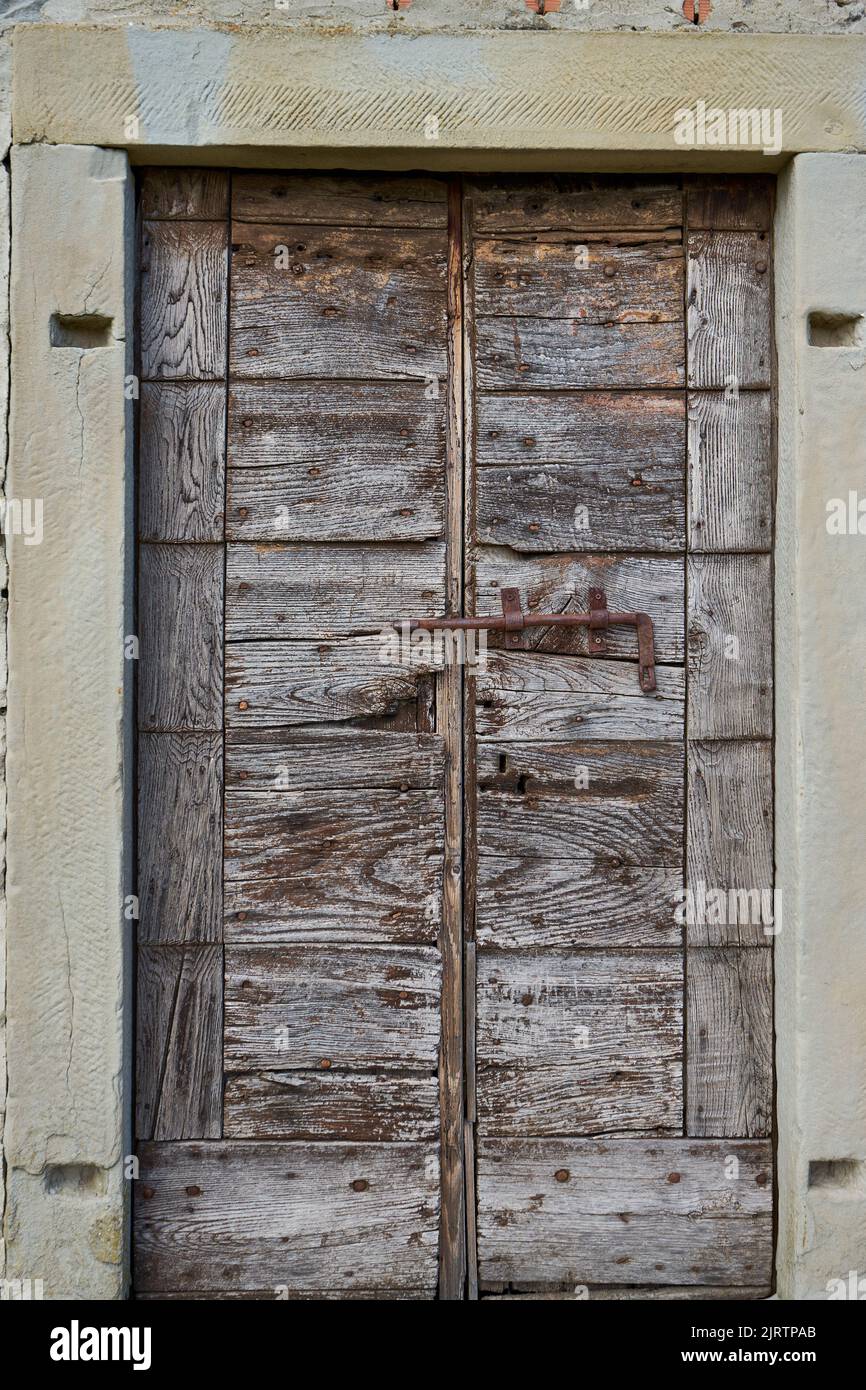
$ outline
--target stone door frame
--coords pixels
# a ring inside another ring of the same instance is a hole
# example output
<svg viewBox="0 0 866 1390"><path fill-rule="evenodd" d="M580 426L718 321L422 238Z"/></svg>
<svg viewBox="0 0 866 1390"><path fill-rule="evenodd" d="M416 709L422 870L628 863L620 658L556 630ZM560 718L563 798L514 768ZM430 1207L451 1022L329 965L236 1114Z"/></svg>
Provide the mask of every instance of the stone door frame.
<svg viewBox="0 0 866 1390"><path fill-rule="evenodd" d="M861 236L866 197L866 39L723 35L495 34L395 39L37 26L15 31L12 158L11 411L7 496L43 501L44 538L38 546L9 535L8 903L5 1277L43 1280L47 1297L123 1297L127 1288L131 1073L131 669L134 463L132 417L133 164L175 164L404 169L779 172L775 244L778 430L775 574L777 878L785 920L775 944L778 1113L778 1289L780 1298L827 1298L828 1282L866 1264L866 1000L866 893L863 692L866 675L866 548L860 535L827 533L826 504L857 489L866 458L859 418L866 347L866 247ZM784 136L771 154L747 145L685 147L674 138L677 110L781 109Z"/></svg>

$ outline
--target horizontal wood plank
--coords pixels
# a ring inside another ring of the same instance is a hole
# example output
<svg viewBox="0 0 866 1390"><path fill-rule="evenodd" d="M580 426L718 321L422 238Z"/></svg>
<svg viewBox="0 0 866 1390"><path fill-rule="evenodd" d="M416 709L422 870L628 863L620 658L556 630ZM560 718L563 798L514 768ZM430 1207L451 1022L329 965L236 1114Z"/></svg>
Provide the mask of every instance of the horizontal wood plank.
<svg viewBox="0 0 866 1390"><path fill-rule="evenodd" d="M141 171L140 188L140 208L143 219L206 220L218 220L228 216L229 188L229 174L226 170L195 168L147 168Z"/></svg>
<svg viewBox="0 0 866 1390"><path fill-rule="evenodd" d="M619 1139L615 1144L585 1139L516 1140L480 1139L478 1155L479 1239L479 1272L482 1283L612 1284L626 1280L636 1284L749 1286L770 1282L772 1254L772 1155L768 1142L682 1139ZM737 1156L740 1172L735 1181L730 1176L729 1155Z"/></svg>
<svg viewBox="0 0 866 1390"><path fill-rule="evenodd" d="M769 392L740 392L735 398L725 393L690 393L688 411L689 525L689 549L702 552L771 550L773 521L772 402Z"/></svg>
<svg viewBox="0 0 866 1390"><path fill-rule="evenodd" d="M511 390L515 388L541 390L633 388L645 387L670 388L684 385L685 340L682 323L585 325L577 318L480 317L476 323L476 376L478 389Z"/></svg>
<svg viewBox="0 0 866 1390"><path fill-rule="evenodd" d="M141 540L182 542L203 541L222 542L224 530L225 482L225 383L146 382L141 385L139 425L139 535Z"/></svg>
<svg viewBox="0 0 866 1390"><path fill-rule="evenodd" d="M688 385L693 388L754 387L768 388L771 383L771 251L768 232L698 231L688 236Z"/></svg>
<svg viewBox="0 0 866 1390"><path fill-rule="evenodd" d="M150 943L219 942L222 938L222 865L223 843L222 808L222 735L218 733L140 733L138 743L138 845L139 941Z"/></svg>
<svg viewBox="0 0 866 1390"><path fill-rule="evenodd" d="M138 693L138 726L144 730L218 730L222 729L224 548L218 544L170 545L142 544L139 549L139 627L140 649Z"/></svg>
<svg viewBox="0 0 866 1390"><path fill-rule="evenodd" d="M601 242L581 247L577 234L574 241L542 240L537 238L490 240L476 239L474 246L473 287L475 313L479 316L507 316L571 319L584 323L652 323L681 321L683 302L684 266L682 246L661 242L626 246Z"/></svg>
<svg viewBox="0 0 866 1390"><path fill-rule="evenodd" d="M222 1116L223 1042L223 954L220 946L198 944L182 946L140 946L137 952L136 1067L136 1131L139 1139L177 1140L220 1137Z"/></svg>
<svg viewBox="0 0 866 1390"><path fill-rule="evenodd" d="M773 1110L773 1038L772 951L768 948L733 948L696 948L688 951L687 994L687 1133L695 1135L762 1137L771 1135Z"/></svg>
<svg viewBox="0 0 866 1390"><path fill-rule="evenodd" d="M232 1291L270 1287L275 1290L436 1289L439 1203L437 1147L430 1144L298 1144L233 1142L191 1145L143 1145L140 1150L140 1178L135 1195L135 1234L138 1287L145 1293L168 1289Z"/></svg>
<svg viewBox="0 0 866 1390"><path fill-rule="evenodd" d="M228 235L226 222L194 222L146 221L142 233L142 251L139 336L142 379L147 380L224 380L226 368L228 257Z"/></svg>
<svg viewBox="0 0 866 1390"><path fill-rule="evenodd" d="M688 745L688 843L687 881L693 895L688 901L687 938L690 946L769 945L776 926L771 895L773 883L773 750L771 741L742 741L707 742L691 741ZM717 911L720 890L725 896L725 912Z"/></svg>
<svg viewBox="0 0 866 1390"><path fill-rule="evenodd" d="M332 723L397 713L402 702L413 703L419 698L427 673L437 667L419 656L410 663L388 657L389 646L376 636L343 639L331 642L323 640L227 643L226 651L226 725L239 729L267 726L287 727L306 724Z"/></svg>
<svg viewBox="0 0 866 1390"><path fill-rule="evenodd" d="M680 951L631 953L544 950L532 952L479 951L477 962L477 1056L479 1067L502 1066L545 1069L566 1063L628 1057L651 1062L657 1057L674 1060L682 1056L682 1011L683 963Z"/></svg>
<svg viewBox="0 0 866 1390"><path fill-rule="evenodd" d="M395 226L445 229L447 225L447 182L443 179L417 175L357 174L342 172L333 175L323 174L240 171L232 176L232 216L236 221L371 227Z"/></svg>
<svg viewBox="0 0 866 1390"><path fill-rule="evenodd" d="M668 551L685 549L685 476L682 464L643 464L634 469L621 462L578 465L523 465L489 466L478 470L476 487L477 507L477 532L480 542L511 546L523 551L556 552L566 550L634 550Z"/></svg>
<svg viewBox="0 0 866 1390"><path fill-rule="evenodd" d="M479 947L514 948L548 947L559 948L635 948L679 946L684 931L676 919L676 904L681 900L682 870L613 865L614 856L588 854L583 860L563 860L524 856L517 845L513 857L482 855L478 856L475 924Z"/></svg>
<svg viewBox="0 0 866 1390"><path fill-rule="evenodd" d="M545 1292L541 1289L533 1292L484 1294L484 1301L580 1301L587 1299L591 1301L754 1301L767 1299L772 1294L772 1285L768 1284L755 1286L698 1286L690 1285L629 1287L624 1285L592 1286L581 1285L570 1291Z"/></svg>
<svg viewBox="0 0 866 1390"><path fill-rule="evenodd" d="M615 177L557 174L538 176L503 176L468 181L467 189L471 202L473 228L476 234L533 230L560 230L574 233L596 229L654 228L677 226L682 222L682 191L678 180L650 180L640 177Z"/></svg>
<svg viewBox="0 0 866 1390"><path fill-rule="evenodd" d="M688 737L697 739L771 737L773 730L773 603L771 557L767 555L690 555L688 562Z"/></svg>
<svg viewBox="0 0 866 1390"><path fill-rule="evenodd" d="M254 730L230 739L226 747L225 785L228 791L305 790L321 791L330 788L412 790L410 789L442 789L444 773L444 745L440 735L365 731L287 734L279 730Z"/></svg>
<svg viewBox="0 0 866 1390"><path fill-rule="evenodd" d="M335 541L417 541L443 535L444 475L440 464L400 463L372 472L358 464L313 466L309 469L293 465L229 471L228 480L227 536L232 540L259 541L294 540Z"/></svg>
<svg viewBox="0 0 866 1390"><path fill-rule="evenodd" d="M446 293L445 280L447 249L445 231L314 227L245 222L233 225L232 296L231 373L237 378L445 378Z"/></svg>
<svg viewBox="0 0 866 1390"><path fill-rule="evenodd" d="M598 1048L586 1057L575 1055L568 1065L493 1067L480 1067L477 1078L477 1131L480 1136L537 1137L644 1134L674 1134L682 1132L682 1068L681 1041L675 1053L676 1040L672 1037L646 1051L634 1052L625 1038L618 1047Z"/></svg>
<svg viewBox="0 0 866 1390"><path fill-rule="evenodd" d="M338 790L331 791L274 791L226 795L225 817L225 891L226 939L234 943L305 941L381 942L436 941L441 917L443 853L443 791Z"/></svg>
<svg viewBox="0 0 866 1390"><path fill-rule="evenodd" d="M685 635L684 610L685 563L683 558L615 554L583 555L568 551L554 555L522 554L503 546L481 546L475 554L475 611L480 615L501 615L501 589L506 586L518 588L524 612L587 613L591 586L604 589L610 611L647 611L654 624L654 648L657 662L674 663L684 660ZM589 655L588 629L580 627L526 629L522 637L527 647L542 653ZM607 655L635 658L637 650L635 628L612 624L604 635ZM502 634L490 632L487 641L494 647L502 645Z"/></svg>
<svg viewBox="0 0 866 1390"><path fill-rule="evenodd" d="M324 1072L312 1073L276 1072L229 1076L226 1081L224 1134L228 1138L264 1140L282 1139L298 1141L336 1140L370 1142L438 1141L438 1082L436 1076Z"/></svg>
<svg viewBox="0 0 866 1390"><path fill-rule="evenodd" d="M439 1000L440 956L434 947L337 947L283 946L279 949L254 946L233 946L226 949L225 1008L225 1063L227 1071L294 1070L342 1068L434 1071L437 1064L440 1028Z"/></svg>
<svg viewBox="0 0 866 1390"><path fill-rule="evenodd" d="M444 393L435 396L422 382L402 380L329 382L326 387L316 381L234 381L229 390L229 465L232 470L298 466L303 468L332 466L343 471L353 464L375 476L385 467L399 462L421 466L438 463L444 467L445 443Z"/></svg>
<svg viewBox="0 0 866 1390"><path fill-rule="evenodd" d="M318 1302L325 1301L389 1301L433 1301L436 1297L436 1288L416 1289L407 1288L395 1289L294 1289L282 1284L270 1288L230 1289L207 1289L179 1292L175 1290L162 1290L155 1292L135 1291L134 1301L197 1301L201 1302L240 1301Z"/></svg>
<svg viewBox="0 0 866 1390"><path fill-rule="evenodd" d="M480 393L477 400L477 434L475 452L476 465L556 464L587 465L615 462L636 470L647 464L681 467L684 461L685 399L682 393L655 391L600 391L573 393L512 392L506 395Z"/></svg>
<svg viewBox="0 0 866 1390"><path fill-rule="evenodd" d="M726 230L745 229L769 230L772 222L773 179L769 177L706 174L687 176L685 183L687 223L690 229Z"/></svg>
<svg viewBox="0 0 866 1390"><path fill-rule="evenodd" d="M488 652L486 670L476 676L477 736L505 741L532 739L558 741L579 738L646 739L681 739L683 731L684 675L680 667L657 667L657 691L647 696L639 690L636 664L502 650Z"/></svg>
<svg viewBox="0 0 866 1390"><path fill-rule="evenodd" d="M576 860L592 863L609 862L614 869L628 863L646 867L678 867L683 861L683 760L681 748L676 743L611 744L481 744L479 751L479 790L477 816L477 843L481 854ZM491 753L506 769L500 773L491 766Z"/></svg>
<svg viewBox="0 0 866 1390"><path fill-rule="evenodd" d="M228 640L329 637L382 630L405 619L435 616L445 610L445 545L437 541L426 545L312 545L273 543L252 544L234 543L226 548L226 633Z"/></svg>

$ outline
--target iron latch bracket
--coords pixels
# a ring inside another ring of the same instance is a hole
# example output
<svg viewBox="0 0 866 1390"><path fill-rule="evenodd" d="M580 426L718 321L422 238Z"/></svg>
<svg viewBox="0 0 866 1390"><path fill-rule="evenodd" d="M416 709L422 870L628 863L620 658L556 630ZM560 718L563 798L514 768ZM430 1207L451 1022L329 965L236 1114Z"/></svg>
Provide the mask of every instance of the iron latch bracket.
<svg viewBox="0 0 866 1390"><path fill-rule="evenodd" d="M644 694L656 690L653 623L648 614L639 612L617 612L608 610L605 590L594 587L589 590L589 611L585 613L523 613L518 588L504 586L501 590L502 617L451 617L421 619L410 622L410 627L427 630L447 629L462 630L502 630L505 634L505 647L510 650L524 649L523 632L529 627L585 626L589 627L589 642L591 655L603 654L606 649L605 633L611 625L627 625L635 627L638 641L639 685Z"/></svg>

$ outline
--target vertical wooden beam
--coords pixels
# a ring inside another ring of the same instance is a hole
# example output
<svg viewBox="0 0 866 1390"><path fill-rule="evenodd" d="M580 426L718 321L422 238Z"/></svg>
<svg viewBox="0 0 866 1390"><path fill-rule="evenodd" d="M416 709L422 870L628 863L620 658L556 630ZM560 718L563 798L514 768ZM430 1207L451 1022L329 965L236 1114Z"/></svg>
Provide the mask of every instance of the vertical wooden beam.
<svg viewBox="0 0 866 1390"><path fill-rule="evenodd" d="M686 179L688 286L689 551L687 563L687 881L695 914L686 931L685 1134L692 1136L763 1137L772 1133L772 924L764 921L773 880L773 619L772 566L773 394L771 186L767 180L713 179ZM715 906L728 900L723 921L714 918Z"/></svg>
<svg viewBox="0 0 866 1390"><path fill-rule="evenodd" d="M439 725L445 744L445 848L442 937L442 1035L440 1063L441 1162L440 1299L454 1301L464 1298L466 1275L466 1215L464 1190L464 1083L463 974L463 667L451 662L441 672ZM448 357L446 445L446 577L448 613L460 614L463 597L463 328L461 201L460 181L456 179L449 185L448 284Z"/></svg>
<svg viewBox="0 0 866 1390"><path fill-rule="evenodd" d="M476 679L474 670L464 670L464 972L464 1053L466 1073L465 1190L467 1209L467 1295L470 1302L478 1299L476 1167L476 924L477 874L477 794ZM464 434L463 509L464 559L464 606L468 615L477 615L476 538L477 534L476 445L477 430L474 379L474 295L472 274L473 258L473 194L464 187L462 195L463 329L463 406Z"/></svg>
<svg viewBox="0 0 866 1390"><path fill-rule="evenodd" d="M143 175L140 200L143 215L139 329L141 404L139 416L139 475L138 890L140 901L137 962L137 1138L179 1140L220 1137L222 1130L223 1031L222 932L223 671L225 566L224 505L229 222L229 175L221 171L151 170Z"/></svg>

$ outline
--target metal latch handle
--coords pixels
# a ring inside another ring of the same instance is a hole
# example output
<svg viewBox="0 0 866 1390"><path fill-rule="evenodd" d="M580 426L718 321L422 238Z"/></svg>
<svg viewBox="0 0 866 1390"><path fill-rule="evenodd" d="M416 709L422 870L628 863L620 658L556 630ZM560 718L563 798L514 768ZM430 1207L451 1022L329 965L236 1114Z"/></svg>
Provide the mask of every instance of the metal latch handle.
<svg viewBox="0 0 866 1390"><path fill-rule="evenodd" d="M518 588L506 587L501 590L503 617L449 617L412 620L410 628L429 630L449 629L458 630L505 630L505 644L508 649L521 649L523 645L521 634L528 627L566 626L587 626L590 630L590 648L596 654L605 651L605 631L611 625L628 625L636 628L638 641L639 681L642 692L649 693L656 689L653 622L648 614L640 612L616 612L608 610L605 590L592 587L589 592L589 613L523 613Z"/></svg>

